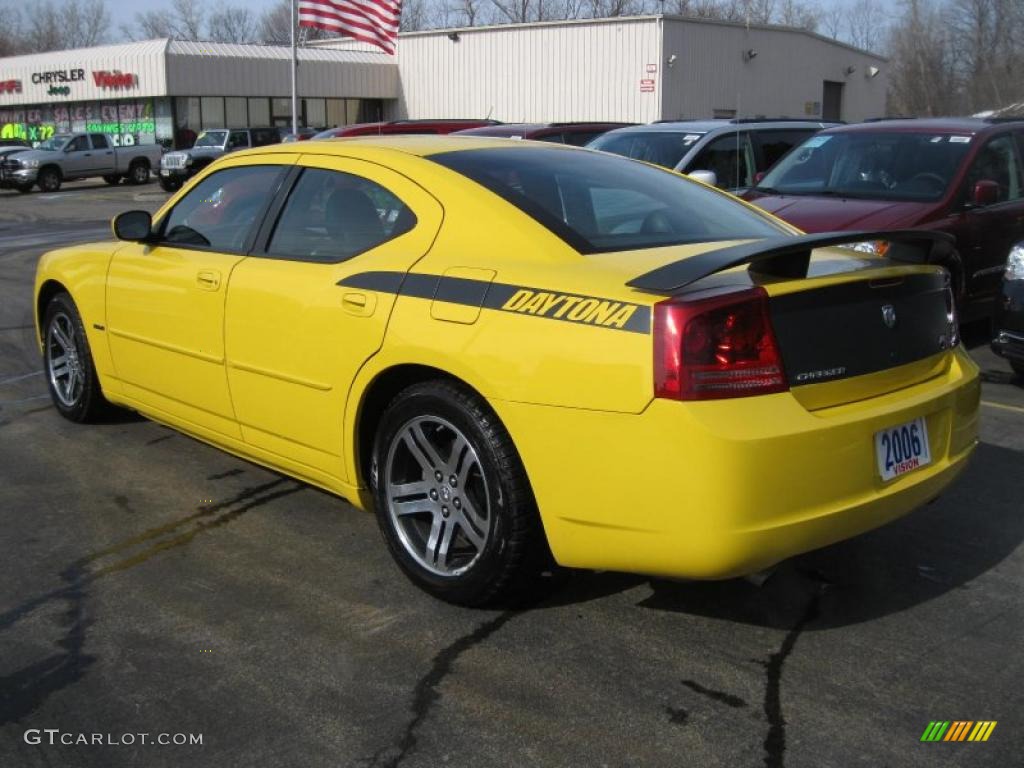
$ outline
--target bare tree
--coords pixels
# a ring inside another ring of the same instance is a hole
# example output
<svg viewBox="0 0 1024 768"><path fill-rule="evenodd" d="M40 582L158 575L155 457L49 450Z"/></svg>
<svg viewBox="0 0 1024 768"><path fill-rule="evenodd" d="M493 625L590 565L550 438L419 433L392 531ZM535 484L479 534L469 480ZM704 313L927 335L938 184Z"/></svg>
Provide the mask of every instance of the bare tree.
<svg viewBox="0 0 1024 768"><path fill-rule="evenodd" d="M15 5L1 4L0 9L0 17L4 22L0 27L0 57L5 57L15 55L21 52L23 39L21 11Z"/></svg>
<svg viewBox="0 0 1024 768"><path fill-rule="evenodd" d="M846 41L857 47L868 50L881 51L886 43L885 37L889 21L886 6L879 0L853 0L852 4L848 6L846 14Z"/></svg>
<svg viewBox="0 0 1024 768"><path fill-rule="evenodd" d="M259 36L259 28L257 22L249 10L240 6L232 6L224 5L210 15L207 25L207 35L210 41L215 42L238 43L250 43L256 41Z"/></svg>
<svg viewBox="0 0 1024 768"><path fill-rule="evenodd" d="M260 19L257 34L257 39L266 44L290 45L291 37L292 11L291 0L281 0L264 12Z"/></svg>

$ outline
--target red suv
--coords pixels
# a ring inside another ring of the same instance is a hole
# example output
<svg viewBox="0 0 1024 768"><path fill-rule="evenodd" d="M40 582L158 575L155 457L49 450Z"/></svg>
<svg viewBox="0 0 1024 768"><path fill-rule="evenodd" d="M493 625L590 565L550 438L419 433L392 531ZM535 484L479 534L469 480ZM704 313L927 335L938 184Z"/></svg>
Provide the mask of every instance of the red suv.
<svg viewBox="0 0 1024 768"><path fill-rule="evenodd" d="M418 134L446 134L470 128L498 125L496 120L450 119L448 120L405 120L369 123L359 123L325 130L312 138L319 139L372 135Z"/></svg>
<svg viewBox="0 0 1024 768"><path fill-rule="evenodd" d="M1024 121L953 118L878 121L833 128L812 136L786 155L743 197L808 232L918 228L943 230L956 236L958 257L951 262L965 320L991 315L1011 248L1024 241ZM883 256L888 246L883 242L865 242L857 249Z"/></svg>
<svg viewBox="0 0 1024 768"><path fill-rule="evenodd" d="M564 123L507 123L458 131L457 135L470 135L532 140L583 146L593 139L611 130L634 125L634 123L566 122Z"/></svg>

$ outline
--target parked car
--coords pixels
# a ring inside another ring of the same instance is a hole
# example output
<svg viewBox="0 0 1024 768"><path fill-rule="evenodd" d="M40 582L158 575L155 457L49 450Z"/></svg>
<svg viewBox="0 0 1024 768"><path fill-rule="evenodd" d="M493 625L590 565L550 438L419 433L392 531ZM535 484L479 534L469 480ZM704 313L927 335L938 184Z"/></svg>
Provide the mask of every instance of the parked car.
<svg viewBox="0 0 1024 768"><path fill-rule="evenodd" d="M991 344L993 351L1007 359L1012 368L1020 377L1024 378L1024 241L1015 244L1010 250L1002 283L1002 290L996 305L993 321L994 335Z"/></svg>
<svg viewBox="0 0 1024 768"><path fill-rule="evenodd" d="M229 128L208 129L199 134L191 148L167 153L163 156L160 166L160 184L163 189L170 192L177 190L185 182L214 160L228 153L243 149L282 143L282 131L276 127L262 127L260 128Z"/></svg>
<svg viewBox="0 0 1024 768"><path fill-rule="evenodd" d="M685 121L668 121L617 129L606 133L588 144L588 148L605 151L663 166L693 176L703 182L734 192L739 192L753 185L758 174L767 170L793 147L826 127L837 124L814 121L783 119L745 119Z"/></svg>
<svg viewBox="0 0 1024 768"><path fill-rule="evenodd" d="M786 157L743 197L809 233L853 229L930 228L955 235L958 249L949 257L964 321L991 315L1011 247L1024 239L1024 122L957 118L884 121L831 128L809 139ZM883 241L862 244L866 252L884 256L887 246Z"/></svg>
<svg viewBox="0 0 1024 768"><path fill-rule="evenodd" d="M375 135L416 134L426 134L443 135L466 129L500 124L493 120L455 119L424 119L422 120L403 120L386 122L362 123L328 129L316 135L313 139L320 139Z"/></svg>
<svg viewBox="0 0 1024 768"><path fill-rule="evenodd" d="M159 166L162 150L158 144L124 147L114 147L106 135L97 133L62 133L53 136L33 149L18 153L5 161L5 184L27 194L36 185L45 192L56 192L64 182L85 178L101 177L109 183L116 184L124 177L134 184L148 183L151 169Z"/></svg>
<svg viewBox="0 0 1024 768"><path fill-rule="evenodd" d="M555 561L563 566L714 580L757 571L783 559L878 527L934 499L954 481L977 446L979 370L959 341L948 275L939 266L864 259L848 249L815 250L856 238L802 234L752 206L669 171L609 154L560 145L433 136L410 142L391 137L308 143L300 155L284 145L213 164L156 214L130 210L113 220L118 241L59 249L38 259L32 306L45 382L57 412L76 423L99 418L110 401L374 510L396 564L412 581L442 599L474 606L521 594ZM934 232L889 233L913 262L950 237ZM105 471L110 460L97 451L93 471Z"/></svg>
<svg viewBox="0 0 1024 768"><path fill-rule="evenodd" d="M313 138L324 129L312 128L299 128L296 133L288 132L283 134L282 139L282 143L290 143L300 141L305 141Z"/></svg>
<svg viewBox="0 0 1024 768"><path fill-rule="evenodd" d="M457 131L452 135L471 135L544 141L582 146L611 130L632 125L632 123L584 122L556 122L554 123L506 123Z"/></svg>

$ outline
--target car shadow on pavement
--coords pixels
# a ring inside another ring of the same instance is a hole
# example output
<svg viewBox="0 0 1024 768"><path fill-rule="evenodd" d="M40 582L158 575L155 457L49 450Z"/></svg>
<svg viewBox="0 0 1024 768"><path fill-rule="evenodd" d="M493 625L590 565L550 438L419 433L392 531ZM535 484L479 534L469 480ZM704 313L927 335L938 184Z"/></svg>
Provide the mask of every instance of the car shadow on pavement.
<svg viewBox="0 0 1024 768"><path fill-rule="evenodd" d="M981 443L966 471L944 496L904 518L860 536L781 562L759 586L758 579L737 579L715 582L679 582L618 574L577 572L559 589L536 607L542 608L590 601L615 594L648 582L653 592L639 603L642 608L701 616L755 626L789 630L802 619L814 597L827 588L830 594L828 610L821 613L805 630L813 631L857 624L902 611L967 586L1011 555L1024 540L1024 515L1020 514L1020 492L1011 482L993 483L992 478L1016 476L1024 458L1019 451Z"/></svg>

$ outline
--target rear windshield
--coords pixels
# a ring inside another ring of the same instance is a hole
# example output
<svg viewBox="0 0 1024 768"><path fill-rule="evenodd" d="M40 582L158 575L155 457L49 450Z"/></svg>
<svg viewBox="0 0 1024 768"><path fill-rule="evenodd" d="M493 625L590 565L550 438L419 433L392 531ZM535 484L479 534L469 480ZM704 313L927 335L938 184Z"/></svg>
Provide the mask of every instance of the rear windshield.
<svg viewBox="0 0 1024 768"><path fill-rule="evenodd" d="M789 233L736 201L678 175L611 155L570 149L519 146L506 148L475 149L434 154L427 158L475 181L526 213L583 254L713 241L771 237Z"/></svg>
<svg viewBox="0 0 1024 768"><path fill-rule="evenodd" d="M758 186L760 192L797 195L831 195L881 200L936 201L943 197L970 146L971 137L967 135L892 132L888 133L851 132L819 135L811 137L785 157L766 176Z"/></svg>
<svg viewBox="0 0 1024 768"><path fill-rule="evenodd" d="M621 133L607 133L588 144L588 148L596 149L662 166L668 168L676 168L685 156L702 137L704 133L657 131L646 132L630 131Z"/></svg>
<svg viewBox="0 0 1024 768"><path fill-rule="evenodd" d="M196 147L223 147L227 135L227 131L204 131L198 137L194 145Z"/></svg>

